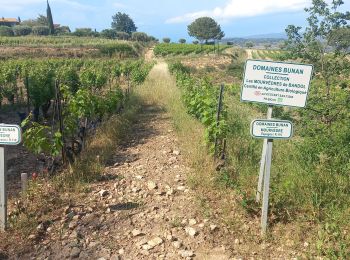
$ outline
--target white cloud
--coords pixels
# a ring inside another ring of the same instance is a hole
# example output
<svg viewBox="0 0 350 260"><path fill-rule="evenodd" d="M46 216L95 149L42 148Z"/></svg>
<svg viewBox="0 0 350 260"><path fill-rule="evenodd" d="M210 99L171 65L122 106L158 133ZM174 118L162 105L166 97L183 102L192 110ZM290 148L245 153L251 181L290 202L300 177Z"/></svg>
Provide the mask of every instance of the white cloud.
<svg viewBox="0 0 350 260"><path fill-rule="evenodd" d="M310 4L310 0L231 0L223 7L217 7L212 10L206 10L190 13L184 15L171 18L166 21L166 23L177 23L188 22L192 21L197 18L204 16L209 16L217 19L224 20L235 18L249 17L271 13L276 13L281 12L301 10L306 7Z"/></svg>

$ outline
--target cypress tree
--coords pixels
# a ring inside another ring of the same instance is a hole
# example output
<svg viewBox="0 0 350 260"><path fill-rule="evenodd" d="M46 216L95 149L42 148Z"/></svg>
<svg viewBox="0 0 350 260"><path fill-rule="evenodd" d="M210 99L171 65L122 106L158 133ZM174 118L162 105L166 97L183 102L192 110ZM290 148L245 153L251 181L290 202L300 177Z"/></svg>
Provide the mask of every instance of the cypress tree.
<svg viewBox="0 0 350 260"><path fill-rule="evenodd" d="M56 32L55 31L53 21L51 10L49 3L49 1L47 0L47 17L49 30L49 34L52 35Z"/></svg>

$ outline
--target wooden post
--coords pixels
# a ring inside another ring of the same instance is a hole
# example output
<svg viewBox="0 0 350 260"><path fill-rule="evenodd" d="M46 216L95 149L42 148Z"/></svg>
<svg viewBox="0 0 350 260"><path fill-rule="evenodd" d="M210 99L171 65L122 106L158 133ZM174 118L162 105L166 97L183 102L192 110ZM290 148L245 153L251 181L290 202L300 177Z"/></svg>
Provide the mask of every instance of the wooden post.
<svg viewBox="0 0 350 260"><path fill-rule="evenodd" d="M21 186L22 192L26 192L28 185L28 174L26 173L22 173L21 176Z"/></svg>
<svg viewBox="0 0 350 260"><path fill-rule="evenodd" d="M57 103L58 118L59 120L59 126L61 135L61 139L63 144L61 154L62 152L62 158L64 165L66 162L65 143L64 140L64 128L63 124L62 111L61 96L59 86L59 82L57 79L55 82L56 97Z"/></svg>
<svg viewBox="0 0 350 260"><path fill-rule="evenodd" d="M224 84L222 84L220 88L220 92L218 102L217 112L216 119L216 126L219 127L220 118L222 109L222 104L224 88ZM215 155L217 155L218 139L217 135L215 138L215 144L214 151Z"/></svg>
<svg viewBox="0 0 350 260"><path fill-rule="evenodd" d="M29 93L30 95L29 90L29 79L27 75L25 78L25 83L27 98L27 111L29 116L30 110L30 100Z"/></svg>

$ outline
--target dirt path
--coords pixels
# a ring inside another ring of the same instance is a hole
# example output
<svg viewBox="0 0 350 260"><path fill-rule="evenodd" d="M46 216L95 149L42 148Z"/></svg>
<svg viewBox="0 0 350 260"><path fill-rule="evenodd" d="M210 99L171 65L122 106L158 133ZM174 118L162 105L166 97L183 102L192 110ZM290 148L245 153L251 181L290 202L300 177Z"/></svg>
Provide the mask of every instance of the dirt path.
<svg viewBox="0 0 350 260"><path fill-rule="evenodd" d="M186 176L191 169L186 166L177 138L172 128L171 118L160 108L152 106L144 106L137 122L131 130L133 138L120 147L116 148L116 152L113 164L105 170L110 176L109 180L91 186L83 201L66 209L62 215L61 220L47 230L47 238L34 248L32 254L23 258L52 259L150 259L229 259L227 250L220 243L221 226L206 219L196 210L195 195L186 182ZM150 77L155 73L165 73L169 74L165 63L158 63L151 72Z"/></svg>
<svg viewBox="0 0 350 260"><path fill-rule="evenodd" d="M253 58L252 53L253 55L253 50L249 49L246 49L247 57L247 59L252 59Z"/></svg>

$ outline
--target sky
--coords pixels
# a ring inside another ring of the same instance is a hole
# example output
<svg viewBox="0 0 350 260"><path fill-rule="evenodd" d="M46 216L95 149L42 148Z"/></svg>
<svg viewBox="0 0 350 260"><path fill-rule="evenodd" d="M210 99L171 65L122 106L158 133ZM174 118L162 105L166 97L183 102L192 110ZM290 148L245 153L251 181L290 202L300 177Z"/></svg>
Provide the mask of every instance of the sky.
<svg viewBox="0 0 350 260"><path fill-rule="evenodd" d="M63 25L68 25L71 29L87 27L99 30L111 27L112 15L118 12L127 13L134 21L139 31L145 32L158 38L169 37L174 41L183 38L189 39L186 26L200 16L209 16L215 19L221 26L227 37L238 37L283 32L287 25L292 24L303 26L305 25L306 14L304 8L310 6L311 0L195 0L83 0L50 0L54 22ZM19 17L23 20L36 17L40 14L46 14L46 0L0 0L0 17ZM344 0L343 10L350 10L350 0Z"/></svg>

